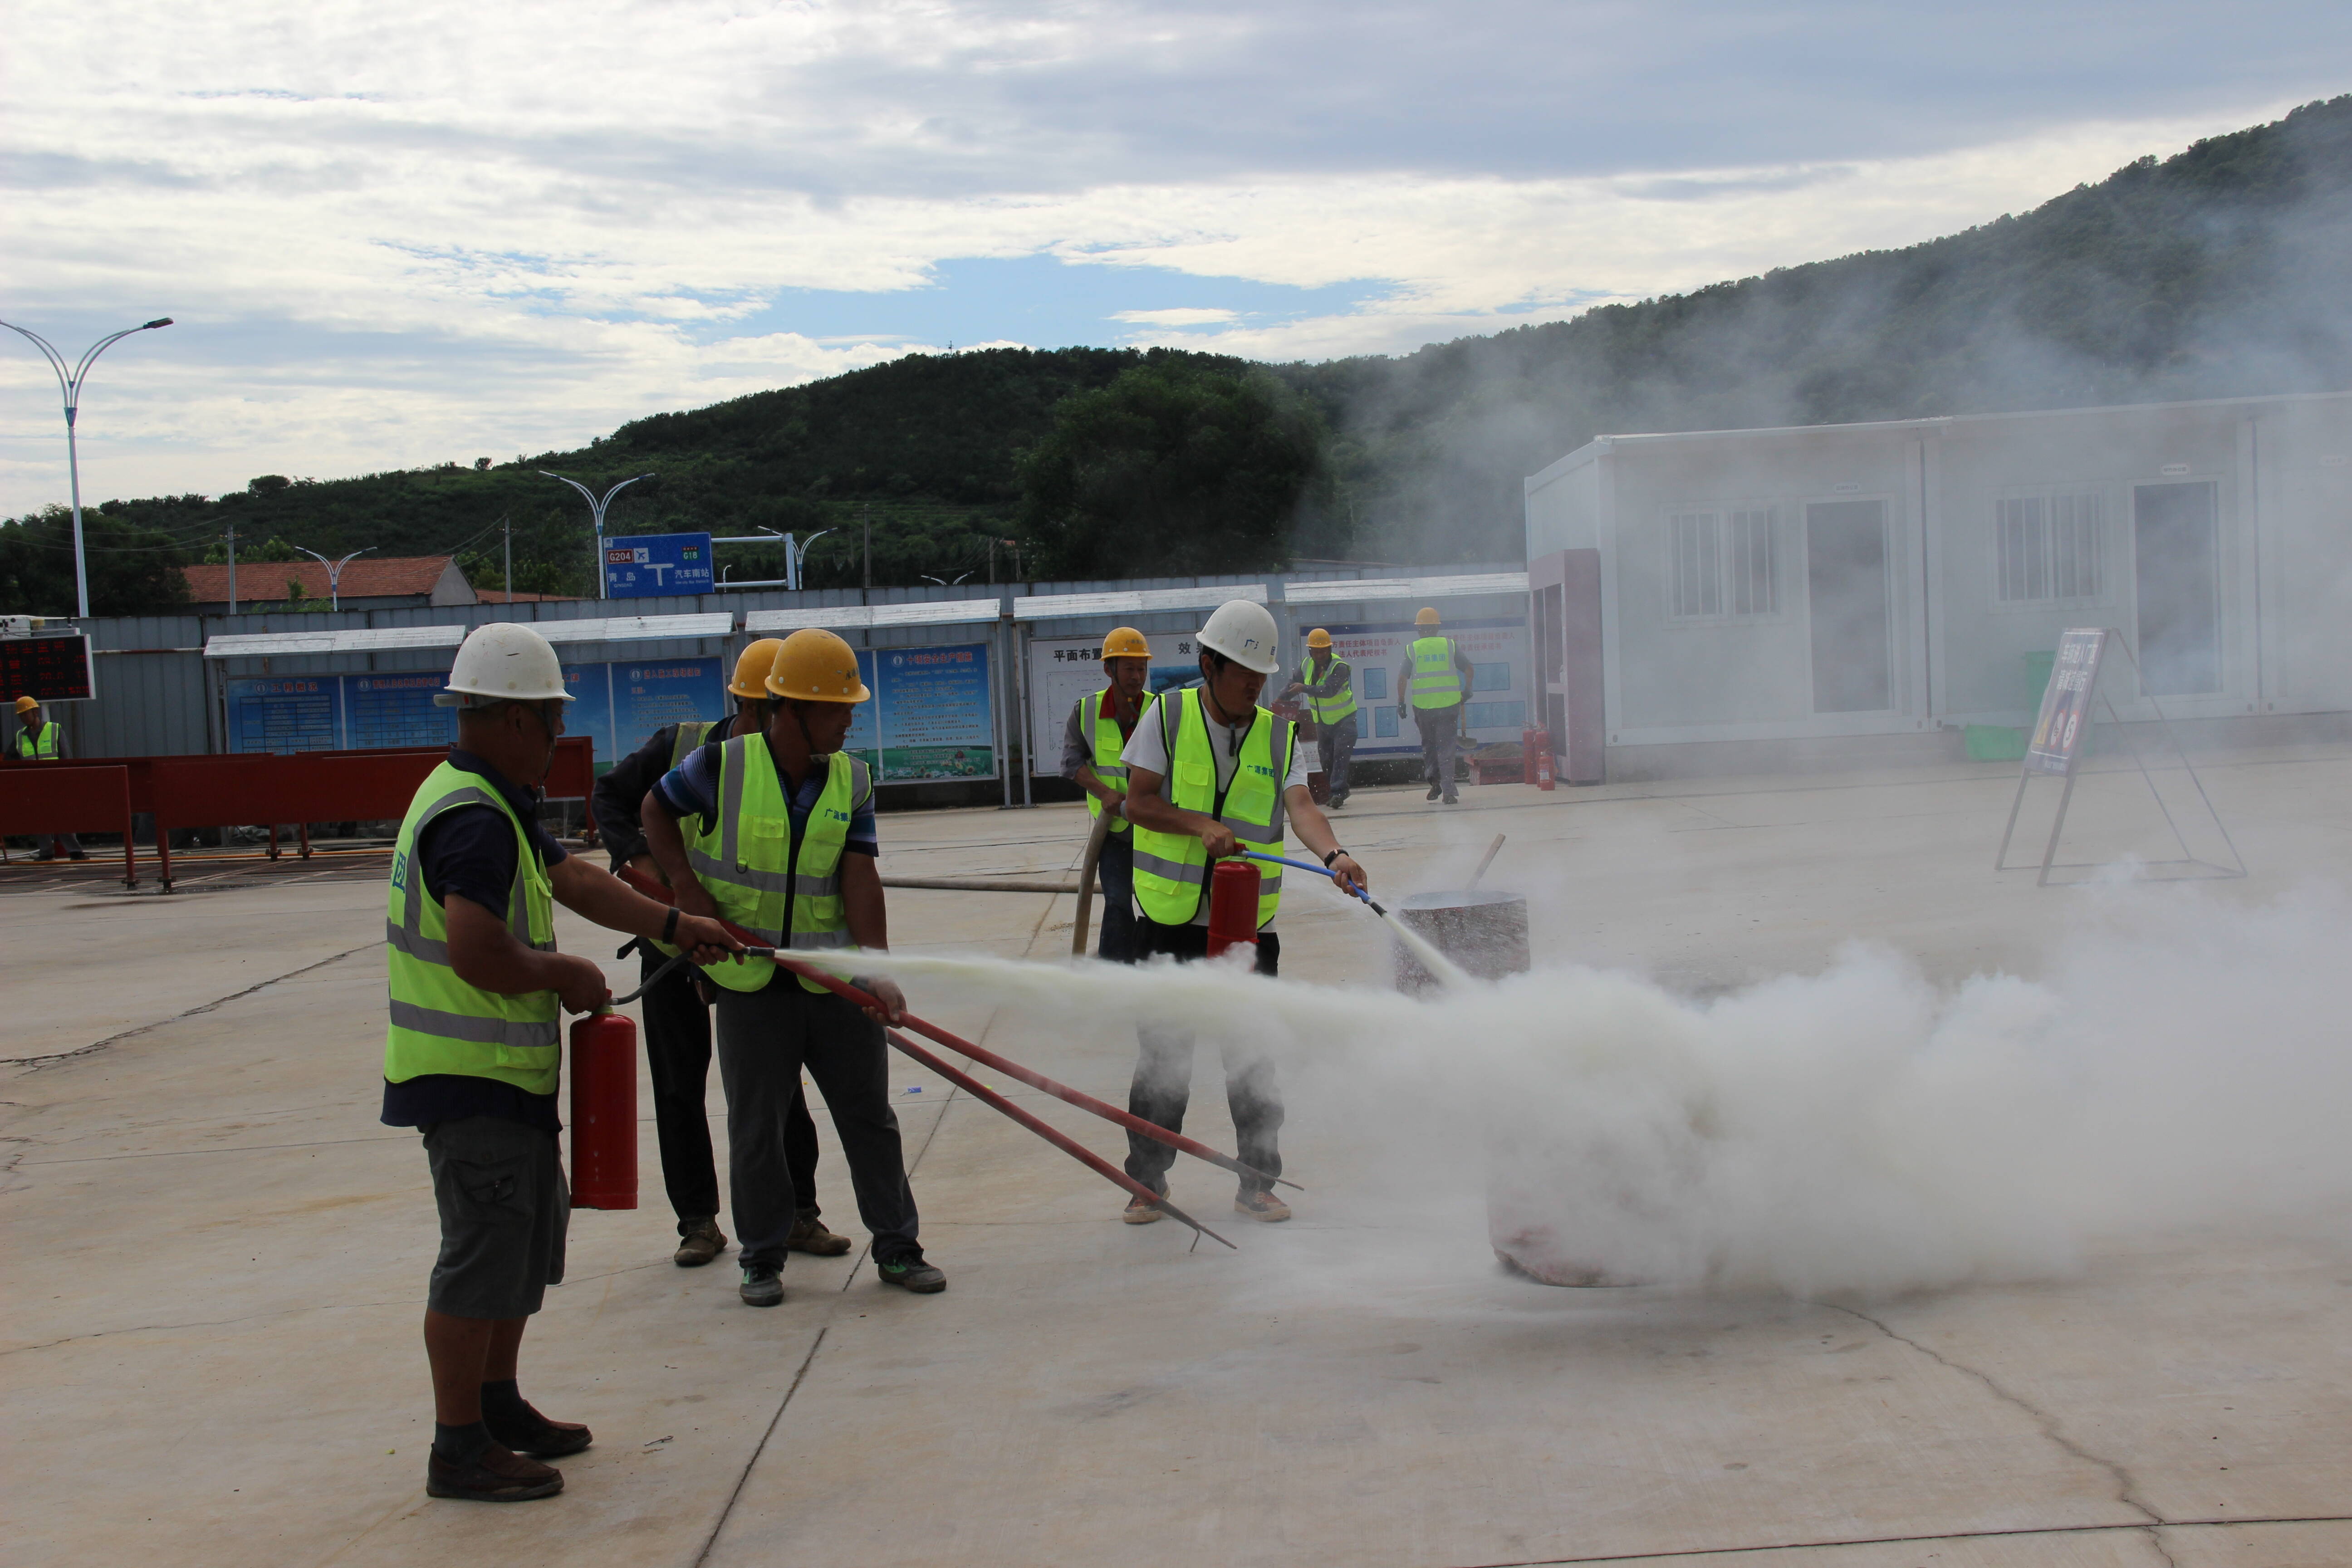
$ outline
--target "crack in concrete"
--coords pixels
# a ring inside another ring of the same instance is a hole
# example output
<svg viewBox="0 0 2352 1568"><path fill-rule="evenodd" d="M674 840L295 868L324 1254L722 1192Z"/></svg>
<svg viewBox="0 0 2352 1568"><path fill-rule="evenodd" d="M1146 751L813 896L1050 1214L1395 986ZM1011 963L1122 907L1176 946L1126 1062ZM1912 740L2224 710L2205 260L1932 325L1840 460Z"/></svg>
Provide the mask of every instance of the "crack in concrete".
<svg viewBox="0 0 2352 1568"><path fill-rule="evenodd" d="M1975 1380L1997 1398L2032 1417L2045 1438L2077 1460L2105 1471L2116 1486L2116 1500L2143 1516L2144 1528L2152 1549L2168 1568L2178 1568L2160 1538L2160 1529L2169 1521L2140 1498L2137 1480L2122 1462L2092 1452L2066 1436L2058 1419L2011 1390L1988 1373L1948 1357L1919 1341L1899 1333L1884 1321L1854 1308L1840 1306L1833 1308L1872 1326L1886 1338L1911 1349L1942 1367Z"/></svg>
<svg viewBox="0 0 2352 1568"><path fill-rule="evenodd" d="M1557 1568L1711 1557L1734 1558L1749 1555L1862 1546L1932 1544L1941 1542L2032 1537L2150 1532L2158 1529L2234 1529L2243 1526L2352 1523L2352 1514L2311 1516L2267 1516L2241 1519L2198 1519L2175 1521L2162 1527L2135 1524L2021 1526L2012 1528L1922 1534L1836 1538L1731 1546L1668 1548L1654 1551L1542 1559L1517 1559L1453 1566L1456 1568ZM2168 1563L2175 1562L2159 1543L2157 1552Z"/></svg>
<svg viewBox="0 0 2352 1568"><path fill-rule="evenodd" d="M186 1018L208 1013L274 984L307 973L383 943L380 938L281 974L272 976L228 994L163 1019L139 1026L95 1042L66 1051L13 1058L0 1058L0 1066L14 1066L34 1072L62 1062L87 1057L120 1043Z"/></svg>

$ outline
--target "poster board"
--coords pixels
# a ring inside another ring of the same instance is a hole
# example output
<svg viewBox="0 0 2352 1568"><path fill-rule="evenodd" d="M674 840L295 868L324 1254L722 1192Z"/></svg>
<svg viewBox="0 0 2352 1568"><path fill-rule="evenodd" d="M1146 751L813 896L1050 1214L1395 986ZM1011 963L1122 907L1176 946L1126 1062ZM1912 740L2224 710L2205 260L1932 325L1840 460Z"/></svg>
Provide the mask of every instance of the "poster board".
<svg viewBox="0 0 2352 1568"><path fill-rule="evenodd" d="M1520 742L1533 701L1527 625L1523 618L1449 621L1437 630L1455 639L1469 656L1476 672L1464 703L1465 725L1472 745ZM1334 653L1354 668L1359 708L1357 758L1419 755L1421 740L1414 721L1397 714L1396 672L1421 630L1410 622L1325 626L1334 640ZM1277 679L1286 685L1302 661L1293 659ZM1309 624L1301 621L1302 640Z"/></svg>
<svg viewBox="0 0 2352 1568"><path fill-rule="evenodd" d="M2024 759L2027 771L2062 776L2072 773L2087 742L2092 704L2108 634L2105 628L2071 628L2063 630Z"/></svg>
<svg viewBox="0 0 2352 1568"><path fill-rule="evenodd" d="M989 646L976 643L858 650L859 675L874 697L856 708L845 748L866 762L877 784L992 779L997 766L990 685Z"/></svg>
<svg viewBox="0 0 2352 1568"><path fill-rule="evenodd" d="M11 702L19 696L30 695L42 703L91 700L95 694L94 667L87 634L0 637L0 698Z"/></svg>
<svg viewBox="0 0 2352 1568"><path fill-rule="evenodd" d="M1029 642L1031 729L1044 776L1058 776L1064 729L1072 708L1081 697L1102 690L1108 682L1100 664L1101 634L1087 637L1035 638ZM1199 676L1198 647L1192 635L1154 634L1148 638L1153 658L1146 691L1156 693L1190 683Z"/></svg>

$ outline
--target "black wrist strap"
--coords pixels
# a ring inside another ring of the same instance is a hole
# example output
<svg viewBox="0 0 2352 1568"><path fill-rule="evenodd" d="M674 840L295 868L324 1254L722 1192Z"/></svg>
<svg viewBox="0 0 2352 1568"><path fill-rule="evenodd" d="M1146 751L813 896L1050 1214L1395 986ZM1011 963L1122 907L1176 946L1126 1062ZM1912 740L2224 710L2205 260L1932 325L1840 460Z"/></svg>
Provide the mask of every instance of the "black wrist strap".
<svg viewBox="0 0 2352 1568"><path fill-rule="evenodd" d="M1344 848L1336 847L1322 858L1322 863L1328 869L1339 857L1345 853Z"/></svg>
<svg viewBox="0 0 2352 1568"><path fill-rule="evenodd" d="M674 942L680 917L680 910L673 905L669 910L666 919L660 940L667 944Z"/></svg>

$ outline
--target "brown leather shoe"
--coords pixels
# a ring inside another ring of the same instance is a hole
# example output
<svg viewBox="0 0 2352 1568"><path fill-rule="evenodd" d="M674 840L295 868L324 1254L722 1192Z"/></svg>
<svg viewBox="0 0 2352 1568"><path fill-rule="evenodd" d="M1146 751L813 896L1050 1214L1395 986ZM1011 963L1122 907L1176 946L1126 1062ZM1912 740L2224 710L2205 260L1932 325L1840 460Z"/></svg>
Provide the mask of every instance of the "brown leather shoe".
<svg viewBox="0 0 2352 1568"><path fill-rule="evenodd" d="M593 1433L583 1424L550 1420L525 1402L522 1416L517 1419L492 1417L486 1409L483 1422L495 1442L518 1454L547 1458L564 1457L583 1451L593 1444Z"/></svg>
<svg viewBox="0 0 2352 1568"><path fill-rule="evenodd" d="M853 1247L850 1239L830 1231L818 1217L806 1216L798 1219L788 1236L786 1245L788 1249L821 1257L836 1257L847 1254Z"/></svg>
<svg viewBox="0 0 2352 1568"><path fill-rule="evenodd" d="M674 1262L680 1267L699 1267L710 1263L727 1247L728 1238L712 1219L707 1218L690 1224L681 1234L681 1241L674 1255Z"/></svg>
<svg viewBox="0 0 2352 1568"><path fill-rule="evenodd" d="M563 1489L562 1472L492 1443L469 1461L449 1461L435 1451L428 1456L427 1492L432 1497L497 1502L528 1500L556 1495Z"/></svg>

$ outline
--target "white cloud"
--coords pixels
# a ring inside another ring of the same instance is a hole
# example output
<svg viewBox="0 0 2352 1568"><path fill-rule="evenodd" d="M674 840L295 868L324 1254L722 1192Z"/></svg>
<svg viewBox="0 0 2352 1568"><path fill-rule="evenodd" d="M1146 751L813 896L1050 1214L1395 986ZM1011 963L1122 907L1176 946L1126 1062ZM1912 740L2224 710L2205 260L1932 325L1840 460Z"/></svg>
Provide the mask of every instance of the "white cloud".
<svg viewBox="0 0 2352 1568"><path fill-rule="evenodd" d="M1874 109L1801 158L1762 138L1604 137L1604 116L1649 113L1587 55L1554 58L1549 94L1534 40L1575 27L1628 43L1620 73L1651 84L1674 67L1721 78L1723 37L1756 37L1747 23L1675 47L1654 15L1606 6L1336 9L1112 3L1053 6L607 0L572 6L256 3L195 10L142 0L94 0L17 16L5 152L14 171L5 310L75 349L111 327L169 312L183 325L118 347L93 375L83 427L87 495L230 489L260 471L329 474L571 446L626 418L872 364L922 345L894 332L807 336L753 325L787 289L874 291L884 328L891 291L928 287L943 260L1032 257L1306 287L1366 281L1370 303L1304 320L1149 302L1112 313L1131 338L1283 358L1397 350L1860 248L1906 244L2030 205L2138 156L2267 115L2285 99L2256 89L2164 118L2053 119L1919 106L1939 142ZM62 435L43 367L24 354L0 357L0 512L63 497Z"/></svg>

